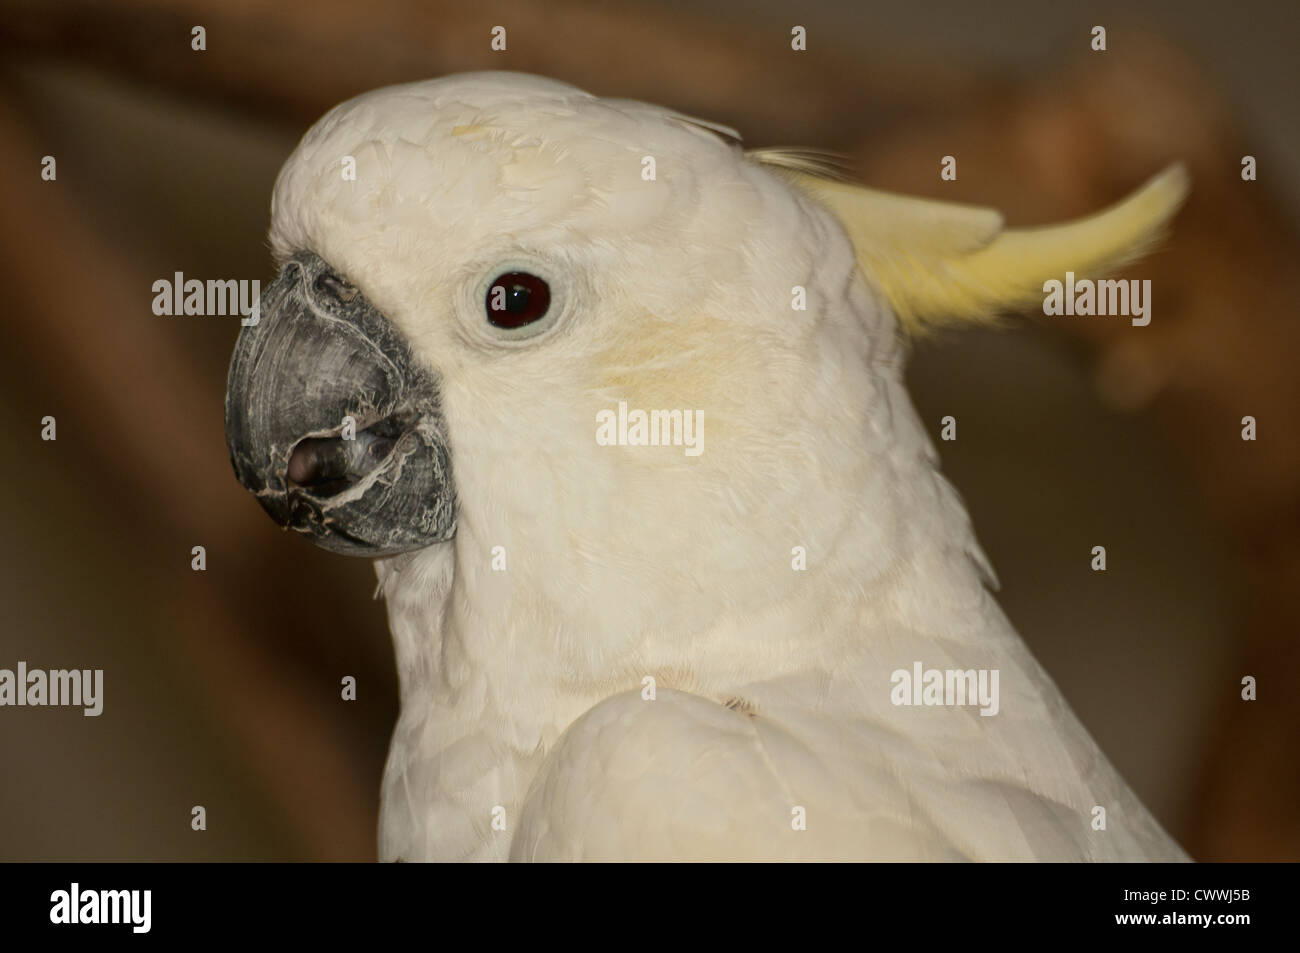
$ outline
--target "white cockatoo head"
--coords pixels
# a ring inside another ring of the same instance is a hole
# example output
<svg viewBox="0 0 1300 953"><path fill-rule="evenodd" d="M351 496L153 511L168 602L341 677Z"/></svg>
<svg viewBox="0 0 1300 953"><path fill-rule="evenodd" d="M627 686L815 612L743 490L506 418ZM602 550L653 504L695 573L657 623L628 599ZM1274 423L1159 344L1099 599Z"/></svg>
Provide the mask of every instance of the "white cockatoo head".
<svg viewBox="0 0 1300 953"><path fill-rule="evenodd" d="M452 580L453 613L488 631L526 632L572 678L605 677L634 661L682 657L693 632L778 611L816 575L824 591L867 588L929 558L924 541L966 532L959 504L922 478L933 466L931 449L901 384L906 333L928 322L986 314L1031 301L1051 274L1100 270L1136 253L1177 204L1185 184L1175 169L1105 215L1048 232L1004 232L997 212L892 197L825 179L791 153L745 153L733 132L652 105L599 98L559 82L519 74L479 73L377 90L335 107L308 132L281 172L272 203L271 243L285 271L263 297L260 323L244 330L233 362L227 408L229 439L238 474L273 516L334 550L385 558L388 571ZM657 445L638 445L637 412L653 416ZM934 547L975 547L949 537Z"/></svg>

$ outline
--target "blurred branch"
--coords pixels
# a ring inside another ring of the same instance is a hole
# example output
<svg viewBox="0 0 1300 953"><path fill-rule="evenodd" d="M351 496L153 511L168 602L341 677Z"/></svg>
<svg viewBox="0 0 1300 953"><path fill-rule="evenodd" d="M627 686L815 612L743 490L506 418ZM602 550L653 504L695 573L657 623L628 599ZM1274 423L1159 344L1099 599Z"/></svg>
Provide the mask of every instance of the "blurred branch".
<svg viewBox="0 0 1300 953"><path fill-rule="evenodd" d="M943 62L870 64L852 39L814 28L815 56L791 52L788 27L758 30L748 23L622 3L597 4L571 0L505 0L471 14L456 0L411 3L404 0L293 0L265 3L219 0L65 0L57 5L39 0L7 0L0 29L0 46L10 52L73 58L185 94L221 100L251 112L272 113L304 124L333 104L370 88L468 70L501 69L538 73L569 81L602 95L638 97L723 118L749 132L820 145L835 145L870 118L945 100L970 77ZM490 30L497 24L507 26L508 52L490 51ZM207 52L191 51L190 30L200 24L207 30Z"/></svg>

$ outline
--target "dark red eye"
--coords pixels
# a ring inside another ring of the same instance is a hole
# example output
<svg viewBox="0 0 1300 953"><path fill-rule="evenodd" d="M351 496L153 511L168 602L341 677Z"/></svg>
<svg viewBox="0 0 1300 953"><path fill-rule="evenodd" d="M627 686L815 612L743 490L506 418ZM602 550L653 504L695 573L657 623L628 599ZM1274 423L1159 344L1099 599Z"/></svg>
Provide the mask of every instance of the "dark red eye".
<svg viewBox="0 0 1300 953"><path fill-rule="evenodd" d="M550 302L550 291L546 282L532 274L521 272L509 272L496 278L487 291L485 304L488 320L492 325L505 329L516 329L536 322L547 313Z"/></svg>

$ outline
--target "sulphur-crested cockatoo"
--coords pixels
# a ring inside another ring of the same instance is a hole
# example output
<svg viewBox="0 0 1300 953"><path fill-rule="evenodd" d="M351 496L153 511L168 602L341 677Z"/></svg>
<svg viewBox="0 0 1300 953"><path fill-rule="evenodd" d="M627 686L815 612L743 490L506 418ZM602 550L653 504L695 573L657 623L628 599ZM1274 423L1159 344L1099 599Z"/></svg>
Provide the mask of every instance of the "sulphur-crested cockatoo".
<svg viewBox="0 0 1300 953"><path fill-rule="evenodd" d="M908 337L939 322L971 321L1042 300L1045 280L1098 274L1140 254L1179 205L1187 176L1173 167L1103 214L1058 227L1007 231L997 211L896 197L828 179L800 153L743 150L734 131L651 105L596 97L566 84L521 74L477 73L377 90L335 107L307 133L280 173L272 203L271 243L282 269L235 348L227 398L228 442L238 477L275 519L332 551L374 557L396 648L402 707L382 781L381 859L593 859L1165 860L1185 857L1114 770L990 596L991 571L903 386Z"/></svg>

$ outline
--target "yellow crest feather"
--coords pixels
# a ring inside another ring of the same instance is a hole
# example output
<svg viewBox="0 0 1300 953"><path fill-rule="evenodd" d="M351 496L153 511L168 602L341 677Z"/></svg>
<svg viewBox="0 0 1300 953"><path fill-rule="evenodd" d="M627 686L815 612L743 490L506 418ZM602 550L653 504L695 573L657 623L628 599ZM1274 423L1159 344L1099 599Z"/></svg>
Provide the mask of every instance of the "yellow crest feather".
<svg viewBox="0 0 1300 953"><path fill-rule="evenodd" d="M749 154L758 161L782 170L804 191L835 214L853 244L862 271L886 296L906 332L916 335L942 325L993 323L1000 312L1025 308L1042 301L1044 281L1074 272L1077 278L1099 277L1142 255L1156 241L1188 192L1189 176L1180 163L1168 167L1122 201L1100 213L1060 225L1006 231L1001 213L991 209L895 195L825 178L821 169L784 150L759 150Z"/></svg>

